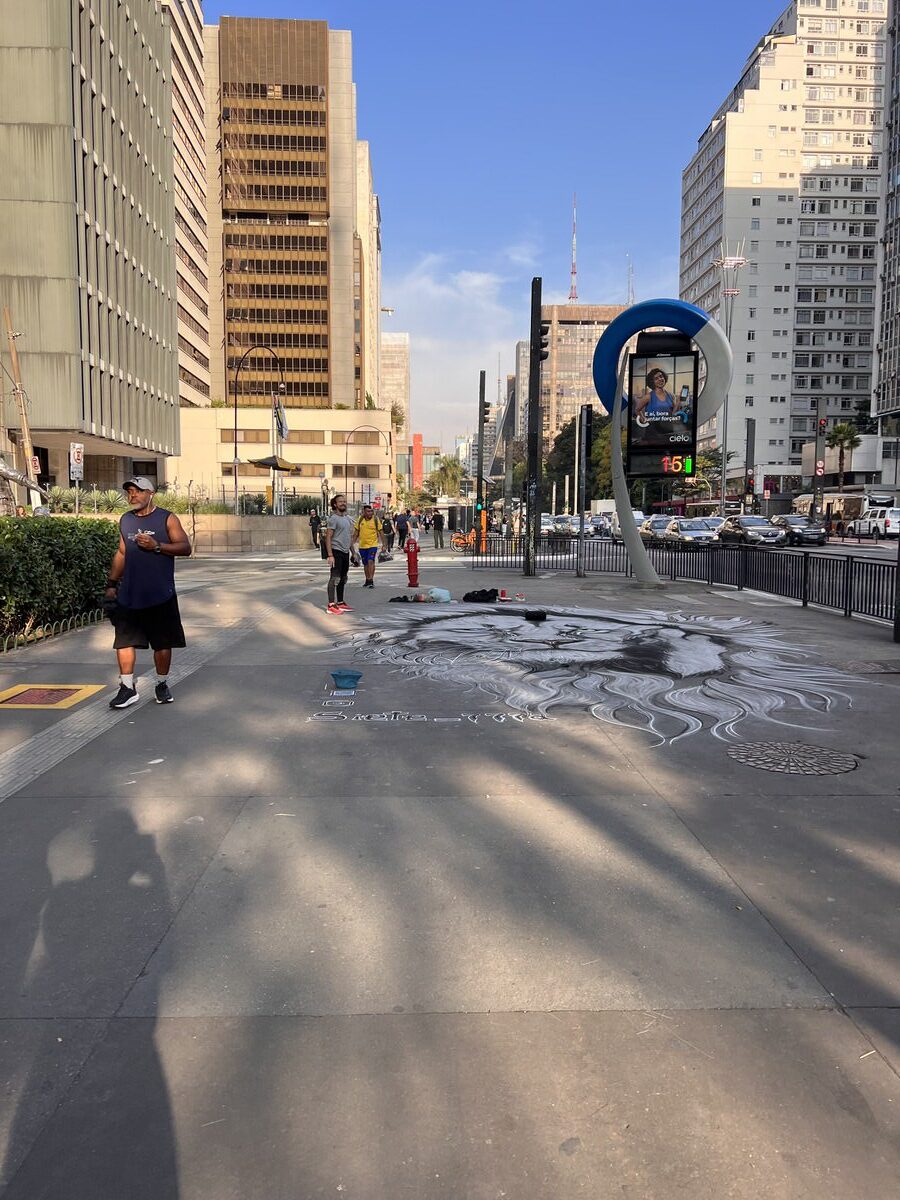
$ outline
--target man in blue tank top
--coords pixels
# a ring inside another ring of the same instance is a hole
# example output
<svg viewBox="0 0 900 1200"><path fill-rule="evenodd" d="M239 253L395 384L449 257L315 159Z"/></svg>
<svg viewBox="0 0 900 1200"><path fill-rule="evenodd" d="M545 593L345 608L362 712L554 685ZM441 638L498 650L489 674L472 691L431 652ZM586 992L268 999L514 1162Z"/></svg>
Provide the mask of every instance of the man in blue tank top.
<svg viewBox="0 0 900 1200"><path fill-rule="evenodd" d="M107 605L111 608L115 634L114 642L120 673L120 690L110 702L110 708L127 708L139 701L134 675L136 649L153 647L156 670L155 698L157 703L171 703L174 699L167 685L173 648L186 646L179 612L174 579L174 558L191 555L190 542L177 516L154 504L155 483L147 477L137 476L122 484L131 509L120 518L120 546L114 556L107 581Z"/></svg>

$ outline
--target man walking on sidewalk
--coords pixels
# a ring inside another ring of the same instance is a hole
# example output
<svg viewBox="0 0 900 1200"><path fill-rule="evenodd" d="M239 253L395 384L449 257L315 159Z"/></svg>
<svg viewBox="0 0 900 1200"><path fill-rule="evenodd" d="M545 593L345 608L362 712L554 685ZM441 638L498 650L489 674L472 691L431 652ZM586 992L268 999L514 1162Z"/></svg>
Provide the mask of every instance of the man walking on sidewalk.
<svg viewBox="0 0 900 1200"><path fill-rule="evenodd" d="M432 514L434 549L444 549L444 538L443 534L444 528L444 516L438 509L434 509Z"/></svg>
<svg viewBox="0 0 900 1200"><path fill-rule="evenodd" d="M344 593L350 562L352 524L347 514L347 503L344 494L338 494L331 501L331 512L326 523L324 541L330 573L327 589L328 598L327 613L337 615L351 610L344 600Z"/></svg>
<svg viewBox="0 0 900 1200"><path fill-rule="evenodd" d="M409 530L409 514L408 510L401 510L397 515L395 521L395 525L398 537L398 548L402 553L405 543Z"/></svg>
<svg viewBox="0 0 900 1200"><path fill-rule="evenodd" d="M114 643L120 672L120 690L110 702L110 708L122 709L137 703L139 699L134 676L136 649L153 648L156 671L155 700L161 704L174 702L167 683L173 648L186 646L178 605L174 577L174 558L191 555L190 542L177 516L154 504L155 483L147 477L136 476L122 484L131 509L120 518L120 543L112 562L107 583L105 607L110 607L115 631Z"/></svg>
<svg viewBox="0 0 900 1200"><path fill-rule="evenodd" d="M353 528L352 546L358 548L363 565L365 578L364 588L373 588L377 554L379 543L384 550L385 544L382 525L377 517L371 504L365 504Z"/></svg>

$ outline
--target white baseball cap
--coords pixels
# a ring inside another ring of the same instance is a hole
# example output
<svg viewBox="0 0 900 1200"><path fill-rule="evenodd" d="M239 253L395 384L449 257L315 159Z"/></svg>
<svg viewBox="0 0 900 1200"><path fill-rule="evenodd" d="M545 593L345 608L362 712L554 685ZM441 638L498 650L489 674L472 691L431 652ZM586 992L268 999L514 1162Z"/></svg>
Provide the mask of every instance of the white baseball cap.
<svg viewBox="0 0 900 1200"><path fill-rule="evenodd" d="M135 476L125 481L122 485L122 490L126 492L129 487L134 487L141 491L147 491L155 493L157 489L156 483L148 477L142 476Z"/></svg>

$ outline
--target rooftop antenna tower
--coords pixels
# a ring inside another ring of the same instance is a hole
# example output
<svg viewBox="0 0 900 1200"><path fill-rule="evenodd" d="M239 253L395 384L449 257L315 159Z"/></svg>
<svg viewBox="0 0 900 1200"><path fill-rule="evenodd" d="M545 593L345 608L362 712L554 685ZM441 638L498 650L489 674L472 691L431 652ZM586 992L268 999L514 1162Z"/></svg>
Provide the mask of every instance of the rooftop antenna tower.
<svg viewBox="0 0 900 1200"><path fill-rule="evenodd" d="M630 254L627 254L627 304L629 307L634 305L635 301L634 280L633 262Z"/></svg>
<svg viewBox="0 0 900 1200"><path fill-rule="evenodd" d="M576 204L577 196L573 192L572 242L571 277L570 290L568 298L569 303L574 304L578 302L577 283L576 250Z"/></svg>

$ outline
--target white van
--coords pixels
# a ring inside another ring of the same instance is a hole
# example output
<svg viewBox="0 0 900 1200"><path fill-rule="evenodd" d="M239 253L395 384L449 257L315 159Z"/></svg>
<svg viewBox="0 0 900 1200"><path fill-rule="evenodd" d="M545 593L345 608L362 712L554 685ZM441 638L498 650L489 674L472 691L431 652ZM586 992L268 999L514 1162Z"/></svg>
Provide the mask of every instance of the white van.
<svg viewBox="0 0 900 1200"><path fill-rule="evenodd" d="M848 525L847 532L854 536L871 536L875 538L895 538L900 537L900 508L892 507L874 507L868 509Z"/></svg>
<svg viewBox="0 0 900 1200"><path fill-rule="evenodd" d="M617 511L612 514L611 527L611 536L613 541L616 542L623 540ZM640 527L646 519L645 514L639 510L632 510L632 514L634 518L636 526Z"/></svg>

